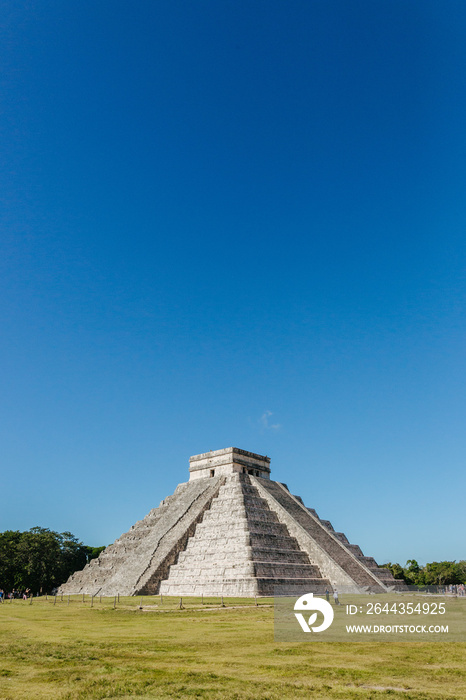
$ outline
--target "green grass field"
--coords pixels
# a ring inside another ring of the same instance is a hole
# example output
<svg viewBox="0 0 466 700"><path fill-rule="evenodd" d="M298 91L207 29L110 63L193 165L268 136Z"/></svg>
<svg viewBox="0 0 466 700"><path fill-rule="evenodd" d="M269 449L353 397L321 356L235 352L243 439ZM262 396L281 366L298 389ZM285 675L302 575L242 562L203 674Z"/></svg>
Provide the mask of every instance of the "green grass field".
<svg viewBox="0 0 466 700"><path fill-rule="evenodd" d="M226 607L222 608L219 599L183 599L184 609L179 610L179 599L144 598L142 611L139 598L122 598L114 609L114 599L94 600L92 609L89 598L72 597L69 604L66 599L37 598L31 603L17 600L0 604L0 699L5 700L59 699L82 700L105 698L181 698L282 700L286 699L324 699L401 698L415 700L450 700L466 697L466 643L279 643L274 641L272 600L261 599L256 607L253 600L225 599Z"/></svg>

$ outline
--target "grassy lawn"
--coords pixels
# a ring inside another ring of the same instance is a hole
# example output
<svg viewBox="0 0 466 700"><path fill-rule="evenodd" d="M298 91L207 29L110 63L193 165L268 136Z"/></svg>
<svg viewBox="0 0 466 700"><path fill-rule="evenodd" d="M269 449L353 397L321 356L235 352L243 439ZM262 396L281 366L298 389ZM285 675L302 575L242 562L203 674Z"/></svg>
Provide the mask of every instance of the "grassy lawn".
<svg viewBox="0 0 466 700"><path fill-rule="evenodd" d="M142 611L139 598L121 598L114 610L114 600L96 598L91 609L90 600L74 596L70 600L35 598L32 603L17 600L0 604L0 700L64 699L81 700L104 698L198 698L230 700L251 699L263 700L355 698L400 698L416 700L449 700L466 697L466 643L279 643L274 641L272 601L261 599L256 607L254 601L225 599L226 607L222 608L219 599L183 599L184 609L179 610L179 599L144 598Z"/></svg>

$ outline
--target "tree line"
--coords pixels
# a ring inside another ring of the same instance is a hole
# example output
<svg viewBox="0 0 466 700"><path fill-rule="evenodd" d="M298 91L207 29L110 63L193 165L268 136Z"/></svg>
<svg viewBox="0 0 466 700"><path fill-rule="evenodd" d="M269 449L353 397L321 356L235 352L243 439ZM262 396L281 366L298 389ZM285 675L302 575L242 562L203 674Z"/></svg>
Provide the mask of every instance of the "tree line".
<svg viewBox="0 0 466 700"><path fill-rule="evenodd" d="M454 584L466 584L466 560L462 560L458 562L454 561L431 562L421 567L415 559L409 559L404 567L397 563L391 563L383 564L381 568L386 568L391 571L395 579L402 579L409 585L422 587L427 586L436 585L440 586Z"/></svg>
<svg viewBox="0 0 466 700"><path fill-rule="evenodd" d="M72 573L82 569L92 559L98 556L105 547L93 547L85 545L69 532L58 533L45 528L35 527L23 532L10 530L0 533L0 587L7 591L17 590L24 591L28 588L33 594L50 592L66 581ZM381 566L390 570L395 579L403 579L408 585L419 586L466 584L466 560L454 561L432 562L421 567L416 560L412 559L407 561L404 567L397 563L389 562Z"/></svg>
<svg viewBox="0 0 466 700"><path fill-rule="evenodd" d="M0 587L7 591L17 590L24 591L28 589L34 594L44 594L51 591L66 581L72 573L83 568L89 560L98 556L105 547L91 547L83 544L70 532L57 533L46 528L34 527L24 532L10 530L0 533Z"/></svg>

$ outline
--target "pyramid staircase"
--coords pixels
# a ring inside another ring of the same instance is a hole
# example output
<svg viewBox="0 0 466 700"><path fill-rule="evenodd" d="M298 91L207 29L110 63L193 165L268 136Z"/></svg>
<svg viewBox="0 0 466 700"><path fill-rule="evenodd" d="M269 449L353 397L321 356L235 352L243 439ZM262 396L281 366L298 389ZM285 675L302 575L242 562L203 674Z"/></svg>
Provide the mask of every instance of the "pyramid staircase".
<svg viewBox="0 0 466 700"><path fill-rule="evenodd" d="M167 579L161 583L160 592L167 595L207 595L244 596L286 594L298 594L304 589L324 593L326 588L331 589L330 581L323 578L318 568L310 563L308 555L300 549L296 539L290 536L287 527L278 518L252 484L250 476L241 473L228 476L201 523L197 525L195 535L189 540L186 550L179 555L177 564L172 566Z"/></svg>

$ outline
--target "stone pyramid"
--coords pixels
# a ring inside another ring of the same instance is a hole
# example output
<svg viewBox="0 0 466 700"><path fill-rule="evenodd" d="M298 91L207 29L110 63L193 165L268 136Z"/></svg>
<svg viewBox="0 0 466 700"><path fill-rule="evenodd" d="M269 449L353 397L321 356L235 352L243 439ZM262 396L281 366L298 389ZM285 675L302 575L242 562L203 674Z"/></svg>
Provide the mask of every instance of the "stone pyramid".
<svg viewBox="0 0 466 700"><path fill-rule="evenodd" d="M341 592L381 592L402 586L387 569L380 569L373 558L364 556L358 545L350 544L344 534L335 532L329 521L320 519L314 510L306 507L299 496L292 495L285 484L270 480L270 458L235 448L229 448L190 457L190 480L177 486L176 491L81 570L75 573L59 590L63 594L126 595L161 594L183 596L210 596L299 595L305 592L321 593L336 588Z"/></svg>

